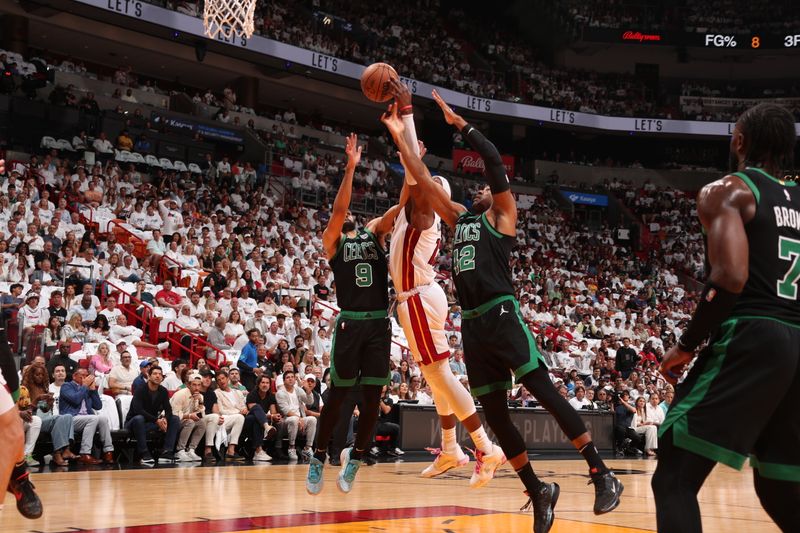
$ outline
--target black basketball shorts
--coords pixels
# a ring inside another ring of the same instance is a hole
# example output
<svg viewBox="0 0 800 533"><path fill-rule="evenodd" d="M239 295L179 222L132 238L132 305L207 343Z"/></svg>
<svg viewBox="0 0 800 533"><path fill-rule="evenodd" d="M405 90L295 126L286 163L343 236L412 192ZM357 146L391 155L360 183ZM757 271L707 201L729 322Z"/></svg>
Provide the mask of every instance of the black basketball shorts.
<svg viewBox="0 0 800 533"><path fill-rule="evenodd" d="M672 427L673 443L677 446L740 470L749 455L751 464L764 478L800 482L800 416L797 411L797 401L800 396L800 326L765 317L739 317L727 320L698 357L684 382L678 386L675 398L659 431L660 438Z"/></svg>
<svg viewBox="0 0 800 533"><path fill-rule="evenodd" d="M338 387L352 387L358 382L363 385L387 385L391 379L390 366L391 334L391 325L386 310L371 312L360 312L342 311L335 320L331 351L331 382Z"/></svg>
<svg viewBox="0 0 800 533"><path fill-rule="evenodd" d="M523 320L519 310L519 304L512 295L497 297L473 310L463 310L461 329L465 360L471 393L476 397L498 390L508 390L512 388L511 373L518 379L545 364L528 327Z"/></svg>

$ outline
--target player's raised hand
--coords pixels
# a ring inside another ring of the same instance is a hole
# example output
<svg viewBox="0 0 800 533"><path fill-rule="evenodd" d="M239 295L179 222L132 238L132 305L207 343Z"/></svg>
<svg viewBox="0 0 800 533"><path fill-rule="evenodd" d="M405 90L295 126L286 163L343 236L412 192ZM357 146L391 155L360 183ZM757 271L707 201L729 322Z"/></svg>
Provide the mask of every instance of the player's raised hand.
<svg viewBox="0 0 800 533"><path fill-rule="evenodd" d="M454 112L452 108L447 104L435 89L432 92L433 98L442 110L446 122L460 129L467 123L461 116Z"/></svg>
<svg viewBox="0 0 800 533"><path fill-rule="evenodd" d="M399 138L400 140L405 130L403 122L398 113L398 106L396 102L389 105L387 112L385 112L381 118L381 120L387 128L397 143Z"/></svg>
<svg viewBox="0 0 800 533"><path fill-rule="evenodd" d="M413 113L412 108L412 96L407 86L398 79L391 78L388 82L391 94L393 95L398 106L399 112L401 116Z"/></svg>
<svg viewBox="0 0 800 533"><path fill-rule="evenodd" d="M427 148L422 140L418 140L419 154L420 160L424 157L427 152Z"/></svg>
<svg viewBox="0 0 800 533"><path fill-rule="evenodd" d="M346 140L345 152L348 158L347 165L352 168L356 167L360 161L363 148L364 147L358 144L358 139L356 133L351 133Z"/></svg>

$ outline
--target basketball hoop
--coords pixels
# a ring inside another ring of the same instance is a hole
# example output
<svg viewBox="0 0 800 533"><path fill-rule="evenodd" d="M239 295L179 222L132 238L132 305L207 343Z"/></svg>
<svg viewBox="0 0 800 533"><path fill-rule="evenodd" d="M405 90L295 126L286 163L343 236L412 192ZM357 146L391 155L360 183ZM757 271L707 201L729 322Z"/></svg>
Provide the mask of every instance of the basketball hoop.
<svg viewBox="0 0 800 533"><path fill-rule="evenodd" d="M230 40L235 36L244 36L250 39L254 30L254 16L256 0L205 0L203 20L206 35L214 40L220 33L225 39Z"/></svg>

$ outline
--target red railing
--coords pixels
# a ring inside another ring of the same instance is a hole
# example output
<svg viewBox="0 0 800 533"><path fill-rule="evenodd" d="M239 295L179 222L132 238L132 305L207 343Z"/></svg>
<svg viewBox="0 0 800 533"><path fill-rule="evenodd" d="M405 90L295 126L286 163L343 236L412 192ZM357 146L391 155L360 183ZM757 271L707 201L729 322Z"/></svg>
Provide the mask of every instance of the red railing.
<svg viewBox="0 0 800 533"><path fill-rule="evenodd" d="M116 219L109 222L109 231L115 235L117 242L123 245L133 242L134 246L134 250L133 255L138 259L142 259L146 254L146 246L145 241L126 228L122 225L124 221Z"/></svg>
<svg viewBox="0 0 800 533"><path fill-rule="evenodd" d="M180 286L180 282L183 278L182 273L183 268L178 262L170 257L162 255L158 273L160 283L163 283L167 279L172 279L169 271L177 266L178 271L177 279L172 280L175 286Z"/></svg>
<svg viewBox="0 0 800 533"><path fill-rule="evenodd" d="M103 280L101 287L101 293L104 297L110 294L116 293L126 298L128 302L121 302L119 295L117 298L118 307L128 320L129 324L142 329L145 338L149 338L153 343L153 332L155 332L155 340L157 341L159 318L155 317L152 306L135 297L120 287L109 281ZM136 311L141 308L142 310L141 315Z"/></svg>
<svg viewBox="0 0 800 533"><path fill-rule="evenodd" d="M174 322L170 322L167 326L167 340L170 344L170 355L173 356L179 355L183 352L188 352L190 365L193 368L196 361L201 358L205 360L210 367L216 370L228 360L225 352L212 345L204 338L178 325ZM181 343L181 340L185 337L189 337L189 342L188 346ZM215 356L210 356L209 352Z"/></svg>

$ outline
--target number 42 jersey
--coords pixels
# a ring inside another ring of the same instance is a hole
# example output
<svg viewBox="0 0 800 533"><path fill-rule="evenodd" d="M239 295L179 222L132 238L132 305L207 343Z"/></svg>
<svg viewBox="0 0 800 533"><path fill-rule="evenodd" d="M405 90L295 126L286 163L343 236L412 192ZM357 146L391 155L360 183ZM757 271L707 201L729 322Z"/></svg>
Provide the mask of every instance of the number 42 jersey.
<svg viewBox="0 0 800 533"><path fill-rule="evenodd" d="M511 251L515 244L515 237L504 235L492 227L484 214L478 215L465 212L458 218L454 233L452 270L459 300L463 309L473 309L499 296L506 295L514 295L514 291L509 260Z"/></svg>
<svg viewBox="0 0 800 533"><path fill-rule="evenodd" d="M361 312L384 310L388 309L388 267L386 255L375 235L367 229L362 228L352 237L342 234L338 250L330 262L336 285L337 302L342 310Z"/></svg>

